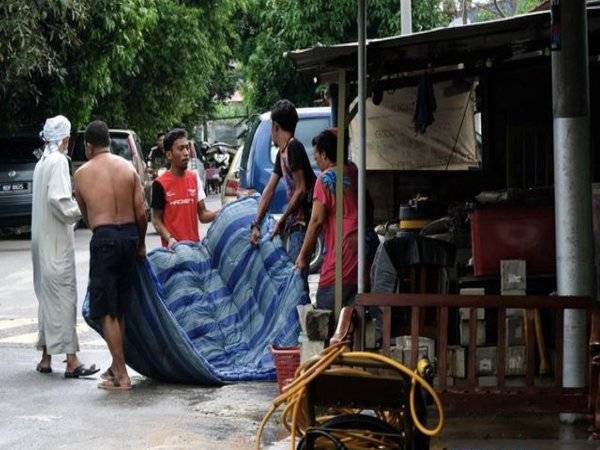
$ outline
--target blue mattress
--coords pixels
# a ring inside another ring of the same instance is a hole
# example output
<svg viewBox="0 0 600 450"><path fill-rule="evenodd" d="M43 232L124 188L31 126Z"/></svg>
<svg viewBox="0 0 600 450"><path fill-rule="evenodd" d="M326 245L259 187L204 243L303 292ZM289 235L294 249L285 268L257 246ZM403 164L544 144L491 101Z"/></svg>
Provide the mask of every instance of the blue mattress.
<svg viewBox="0 0 600 450"><path fill-rule="evenodd" d="M299 328L296 306L309 302L300 274L296 272L279 239L270 240L267 234L269 223L263 224L263 240L257 248L249 245L249 227L255 216L259 196L245 198L226 206L211 226L205 239L199 244L181 243L171 252L161 248L151 251L145 263L139 263L133 283L136 296L126 317L126 334L125 351L127 364L138 372L149 377L169 381L210 385L218 385L228 382L254 380L271 380L275 378L274 363L269 349L271 345L283 347L296 345L299 332ZM85 299L83 310L84 319L97 331L101 332L100 324L89 319L89 298Z"/></svg>

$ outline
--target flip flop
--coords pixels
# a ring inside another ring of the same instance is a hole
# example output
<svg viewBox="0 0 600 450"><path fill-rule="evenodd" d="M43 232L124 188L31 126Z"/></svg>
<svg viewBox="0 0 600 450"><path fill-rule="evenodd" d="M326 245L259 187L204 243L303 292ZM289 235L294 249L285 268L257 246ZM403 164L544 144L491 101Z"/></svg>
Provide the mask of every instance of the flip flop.
<svg viewBox="0 0 600 450"><path fill-rule="evenodd" d="M50 367L43 367L40 362L36 367L36 371L41 372L39 373L45 374L52 373L52 368Z"/></svg>
<svg viewBox="0 0 600 450"><path fill-rule="evenodd" d="M107 380L106 380L97 385L99 389L102 389L112 391L125 391L133 389L131 384L123 386L119 384L116 380L111 381Z"/></svg>
<svg viewBox="0 0 600 450"><path fill-rule="evenodd" d="M115 377L113 371L109 367L105 372L100 375L100 378L106 381L113 381Z"/></svg>
<svg viewBox="0 0 600 450"><path fill-rule="evenodd" d="M94 364L88 368L85 367L84 364L82 364L72 371L65 371L64 375L66 379L67 378L73 378L86 377L94 374L100 371L100 369L96 368L95 364Z"/></svg>

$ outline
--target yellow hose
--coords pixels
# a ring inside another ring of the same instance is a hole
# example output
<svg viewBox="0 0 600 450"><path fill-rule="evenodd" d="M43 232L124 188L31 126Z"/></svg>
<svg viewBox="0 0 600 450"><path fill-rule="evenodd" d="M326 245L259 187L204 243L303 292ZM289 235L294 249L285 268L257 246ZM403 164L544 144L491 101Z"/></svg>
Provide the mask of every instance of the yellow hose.
<svg viewBox="0 0 600 450"><path fill-rule="evenodd" d="M391 358L376 353L366 352L351 352L344 354L345 358L351 359L355 358L372 359L389 365L411 377L411 388L409 396L410 402L410 408L411 416L415 425L420 432L428 436L434 436L438 434L443 427L444 417L443 410L443 406L439 397L435 391L426 380L421 377L416 371L413 371ZM439 413L438 425L433 429L429 429L422 425L418 418L415 408L415 393L416 383L419 383L433 398Z"/></svg>
<svg viewBox="0 0 600 450"><path fill-rule="evenodd" d="M339 368L331 368L339 356L343 356L346 364L351 365L353 360L357 361L372 360L383 363L408 376L411 380L411 386L409 396L409 406L412 420L418 430L426 436L435 436L442 430L444 422L443 406L439 397L435 391L426 380L419 375L417 371L413 371L391 358L376 353L366 352L350 352L342 342L326 349L317 357L303 363L296 371L294 380L283 388L283 392L274 400L273 404L261 422L256 438L256 450L260 449L261 438L264 428L275 411L285 402L288 402L282 414L282 422L291 435L291 449L295 450L295 440L297 433L304 435L309 424L307 423L305 390L309 383L324 372L333 373L353 374L368 377L375 376L365 371L345 367ZM438 425L432 429L426 428L418 419L415 404L415 391L418 383L433 397L439 414ZM360 438L358 433L347 430L346 434L354 439ZM387 420L398 421L400 416L391 414ZM375 440L363 434L361 439L369 441ZM320 422L324 418L319 418Z"/></svg>

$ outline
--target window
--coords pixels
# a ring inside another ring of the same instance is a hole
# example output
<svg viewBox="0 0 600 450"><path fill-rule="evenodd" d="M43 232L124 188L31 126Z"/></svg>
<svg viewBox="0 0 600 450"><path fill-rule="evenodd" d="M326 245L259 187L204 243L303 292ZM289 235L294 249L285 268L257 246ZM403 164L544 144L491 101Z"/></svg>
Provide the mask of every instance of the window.
<svg viewBox="0 0 600 450"><path fill-rule="evenodd" d="M83 162L87 161L85 153L84 135L83 132L80 132L70 139L74 140L73 147L71 153L71 157L72 161L77 162Z"/></svg>
<svg viewBox="0 0 600 450"><path fill-rule="evenodd" d="M115 134L111 133L110 138L111 142L110 147L112 153L122 157L130 161L132 160L132 150L129 143L128 134ZM84 132L79 132L71 138L74 142L70 155L73 162L84 162L88 160L85 154Z"/></svg>
<svg viewBox="0 0 600 450"><path fill-rule="evenodd" d="M38 161L37 157L34 155L34 151L38 149L43 150L44 144L40 138L34 137L17 137L13 138L0 138L0 163L34 163Z"/></svg>
<svg viewBox="0 0 600 450"><path fill-rule="evenodd" d="M312 139L320 133L330 127L329 116L324 117L310 118L300 118L296 130L295 136L304 146L310 161L313 168L318 169L317 165L314 158L314 154L312 144ZM271 141L271 160L274 164L278 150Z"/></svg>
<svg viewBox="0 0 600 450"><path fill-rule="evenodd" d="M132 154L131 149L129 144L128 135L111 135L111 143L110 145L112 153L125 159L131 161L132 159Z"/></svg>

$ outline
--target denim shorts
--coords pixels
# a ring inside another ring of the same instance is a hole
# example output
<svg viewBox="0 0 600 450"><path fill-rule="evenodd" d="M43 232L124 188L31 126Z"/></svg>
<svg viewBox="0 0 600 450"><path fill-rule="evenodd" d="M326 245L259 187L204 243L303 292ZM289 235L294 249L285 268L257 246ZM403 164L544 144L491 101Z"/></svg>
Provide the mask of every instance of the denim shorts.
<svg viewBox="0 0 600 450"><path fill-rule="evenodd" d="M324 287L319 287L316 294L316 298L317 308L320 309L333 310L335 306L335 284ZM342 302L343 306L353 305L354 303L357 292L357 285L343 285L342 290Z"/></svg>

